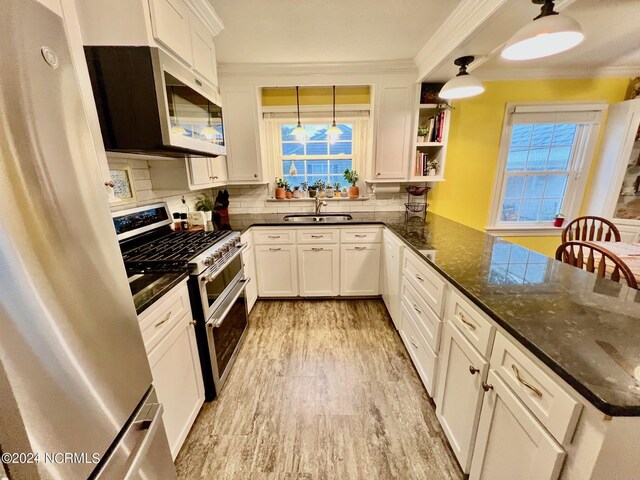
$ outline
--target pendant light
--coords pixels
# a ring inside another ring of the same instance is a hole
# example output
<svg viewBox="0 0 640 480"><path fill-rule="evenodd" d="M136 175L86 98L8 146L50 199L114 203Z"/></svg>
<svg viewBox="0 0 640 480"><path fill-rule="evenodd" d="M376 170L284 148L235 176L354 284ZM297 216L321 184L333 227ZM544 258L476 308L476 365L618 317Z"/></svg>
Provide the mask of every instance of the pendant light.
<svg viewBox="0 0 640 480"><path fill-rule="evenodd" d="M336 125L336 116L335 112L336 106L336 86L333 86L333 121L331 126L328 130L327 133L330 143L333 143L340 138L340 136L342 133L341 129Z"/></svg>
<svg viewBox="0 0 640 480"><path fill-rule="evenodd" d="M292 131L292 135L298 140L301 141L306 138L306 134L305 130L302 126L300 120L300 113L299 92L299 88L300 87L296 86L296 93L297 115L297 124L296 128Z"/></svg>
<svg viewBox="0 0 640 480"><path fill-rule="evenodd" d="M447 82L442 88L438 97L445 99L457 99L470 97L478 95L484 92L484 87L481 81L467 72L467 66L474 61L474 56L463 56L455 60L454 64L460 67L458 75Z"/></svg>
<svg viewBox="0 0 640 480"><path fill-rule="evenodd" d="M211 121L210 102L207 102L208 122L207 126L202 130L201 135L204 139L209 140L214 140L216 137L217 131L213 127L211 123Z"/></svg>
<svg viewBox="0 0 640 480"><path fill-rule="evenodd" d="M186 135L186 131L180 124L177 109L177 105L175 99L174 87L172 86L171 88L172 104L173 102L175 121L175 125L171 127L171 133L182 135Z"/></svg>
<svg viewBox="0 0 640 480"><path fill-rule="evenodd" d="M501 54L504 59L517 61L543 58L566 51L575 47L583 41L585 37L579 23L574 19L554 11L554 0L531 0L535 4L542 4L541 13L530 23L521 28L507 43Z"/></svg>

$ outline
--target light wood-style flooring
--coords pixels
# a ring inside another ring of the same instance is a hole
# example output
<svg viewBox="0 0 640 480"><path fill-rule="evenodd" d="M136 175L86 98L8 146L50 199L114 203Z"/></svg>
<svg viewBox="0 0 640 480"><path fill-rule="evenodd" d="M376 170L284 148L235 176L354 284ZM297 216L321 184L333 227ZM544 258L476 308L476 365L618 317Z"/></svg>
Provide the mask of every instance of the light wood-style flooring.
<svg viewBox="0 0 640 480"><path fill-rule="evenodd" d="M219 397L202 409L176 461L179 479L310 479L459 479L463 477L435 416L435 407L428 397L382 302L378 300L349 300L301 301L259 301L250 315L250 325L232 371Z"/></svg>

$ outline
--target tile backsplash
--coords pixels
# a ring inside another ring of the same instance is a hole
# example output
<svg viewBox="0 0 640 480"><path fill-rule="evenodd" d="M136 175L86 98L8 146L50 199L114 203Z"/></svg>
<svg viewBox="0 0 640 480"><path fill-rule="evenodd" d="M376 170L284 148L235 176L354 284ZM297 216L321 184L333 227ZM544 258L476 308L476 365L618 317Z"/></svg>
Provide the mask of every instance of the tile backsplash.
<svg viewBox="0 0 640 480"><path fill-rule="evenodd" d="M119 165L128 164L132 170L133 181L137 202L113 207L113 210L117 210L146 205L163 201L167 203L171 212L182 212L184 207L181 200L184 195L188 209L193 210L195 201L202 192L216 196L217 189L207 189L198 191L180 190L154 190L147 160L131 157L117 157L109 158L110 165ZM235 185L226 187L230 195L229 214L283 213L313 212L314 206L313 201L273 201L273 189L271 185ZM374 193L361 187L361 192L368 199L350 200L327 200L327 206L322 209L327 212L381 211L403 211L406 200L406 195L404 191L391 193Z"/></svg>

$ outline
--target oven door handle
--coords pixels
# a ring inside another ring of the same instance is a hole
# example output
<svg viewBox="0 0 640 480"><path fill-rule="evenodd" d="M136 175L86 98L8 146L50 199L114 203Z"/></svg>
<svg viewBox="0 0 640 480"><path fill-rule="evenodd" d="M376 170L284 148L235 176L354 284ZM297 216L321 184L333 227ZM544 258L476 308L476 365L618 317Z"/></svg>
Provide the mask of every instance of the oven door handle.
<svg viewBox="0 0 640 480"><path fill-rule="evenodd" d="M228 295L222 304L217 308L215 313L207 323L207 327L213 328L217 328L221 326L226 316L233 306L245 288L247 283L252 279L248 278L242 278ZM221 310L223 312L218 315Z"/></svg>

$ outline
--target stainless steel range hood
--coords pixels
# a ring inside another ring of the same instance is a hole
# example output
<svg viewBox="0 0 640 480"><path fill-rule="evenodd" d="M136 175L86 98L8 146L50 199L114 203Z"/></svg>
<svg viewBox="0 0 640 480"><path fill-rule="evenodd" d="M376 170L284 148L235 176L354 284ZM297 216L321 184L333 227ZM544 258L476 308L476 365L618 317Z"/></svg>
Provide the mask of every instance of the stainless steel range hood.
<svg viewBox="0 0 640 480"><path fill-rule="evenodd" d="M210 157L226 154L222 114L218 93L214 88L198 78L188 69L159 49L150 47L106 46L85 46L85 53L106 151L172 157Z"/></svg>

